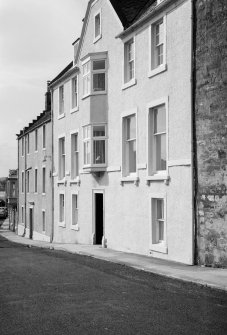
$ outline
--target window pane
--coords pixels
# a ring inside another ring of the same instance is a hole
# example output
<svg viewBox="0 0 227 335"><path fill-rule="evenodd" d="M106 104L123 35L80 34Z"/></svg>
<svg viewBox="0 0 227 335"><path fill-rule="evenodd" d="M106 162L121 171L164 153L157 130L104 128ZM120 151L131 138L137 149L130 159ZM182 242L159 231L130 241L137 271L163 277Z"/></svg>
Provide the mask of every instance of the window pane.
<svg viewBox="0 0 227 335"><path fill-rule="evenodd" d="M136 138L136 117L134 116L130 116L132 117L128 117L126 121L127 123L127 140L131 139Z"/></svg>
<svg viewBox="0 0 227 335"><path fill-rule="evenodd" d="M135 140L133 141L128 142L128 148L129 152L128 155L129 153L128 159L129 157L129 173L133 173L136 172L136 142Z"/></svg>
<svg viewBox="0 0 227 335"><path fill-rule="evenodd" d="M164 241L164 222L162 221L158 221L158 236L159 242Z"/></svg>
<svg viewBox="0 0 227 335"><path fill-rule="evenodd" d="M166 134L161 134L163 135L157 135L155 136L156 148L156 169L157 171L162 170L166 170Z"/></svg>
<svg viewBox="0 0 227 335"><path fill-rule="evenodd" d="M93 90L94 92L101 91L105 91L105 73L94 73L93 76Z"/></svg>
<svg viewBox="0 0 227 335"><path fill-rule="evenodd" d="M101 70L105 69L105 60L97 60L93 61L93 70Z"/></svg>
<svg viewBox="0 0 227 335"><path fill-rule="evenodd" d="M157 217L158 221L160 219L164 219L164 201L161 199L157 199Z"/></svg>
<svg viewBox="0 0 227 335"><path fill-rule="evenodd" d="M97 126L93 126L93 135L94 137L105 136L105 125L101 125Z"/></svg>
<svg viewBox="0 0 227 335"><path fill-rule="evenodd" d="M78 222L78 207L77 203L78 199L77 200L77 195L73 194L75 195L72 195L72 225L76 225Z"/></svg>
<svg viewBox="0 0 227 335"><path fill-rule="evenodd" d="M105 164L105 140L100 140L98 141L94 140L93 145L93 163L96 164Z"/></svg>
<svg viewBox="0 0 227 335"><path fill-rule="evenodd" d="M99 36L101 32L100 31L101 21L100 14L97 14L95 17L95 37Z"/></svg>
<svg viewBox="0 0 227 335"><path fill-rule="evenodd" d="M155 109L154 110L154 134L164 132L166 131L166 115L165 106L161 106Z"/></svg>

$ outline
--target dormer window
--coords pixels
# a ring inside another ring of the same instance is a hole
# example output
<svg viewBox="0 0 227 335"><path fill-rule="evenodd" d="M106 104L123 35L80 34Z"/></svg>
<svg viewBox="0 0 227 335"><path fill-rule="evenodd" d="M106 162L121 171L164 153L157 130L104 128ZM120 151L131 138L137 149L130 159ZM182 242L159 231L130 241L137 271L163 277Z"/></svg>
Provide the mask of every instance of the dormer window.
<svg viewBox="0 0 227 335"><path fill-rule="evenodd" d="M100 39L101 37L101 10L97 12L94 16L94 43Z"/></svg>
<svg viewBox="0 0 227 335"><path fill-rule="evenodd" d="M106 61L105 56L100 55L90 57L82 63L83 69L83 97L85 97L91 94L101 94L106 93Z"/></svg>

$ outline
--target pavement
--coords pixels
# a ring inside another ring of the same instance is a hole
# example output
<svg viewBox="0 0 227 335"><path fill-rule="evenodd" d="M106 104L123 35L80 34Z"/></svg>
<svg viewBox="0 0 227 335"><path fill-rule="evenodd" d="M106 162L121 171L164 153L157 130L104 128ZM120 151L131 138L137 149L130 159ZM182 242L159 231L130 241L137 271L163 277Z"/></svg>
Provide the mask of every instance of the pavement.
<svg viewBox="0 0 227 335"><path fill-rule="evenodd" d="M0 228L0 235L10 241L31 247L43 248L68 252L74 254L84 255L107 261L132 267L139 270L157 274L163 276L197 284L225 291L227 291L227 269L194 266L163 260L141 255L117 251L107 248L103 248L98 245L65 244L59 243L52 243L40 241L36 241L20 236L9 230L8 220L5 220Z"/></svg>

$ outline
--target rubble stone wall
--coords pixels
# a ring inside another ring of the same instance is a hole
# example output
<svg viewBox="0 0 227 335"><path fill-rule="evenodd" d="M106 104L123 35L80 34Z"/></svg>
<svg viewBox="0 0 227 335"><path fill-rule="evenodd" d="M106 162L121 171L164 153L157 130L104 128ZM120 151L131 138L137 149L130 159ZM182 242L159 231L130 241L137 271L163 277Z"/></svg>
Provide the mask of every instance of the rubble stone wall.
<svg viewBox="0 0 227 335"><path fill-rule="evenodd" d="M195 3L195 12L196 26L195 39L196 47L195 58L196 62L195 113L196 162L198 184L196 189L197 201L197 263L208 266L221 267L227 267L227 0L197 0Z"/></svg>

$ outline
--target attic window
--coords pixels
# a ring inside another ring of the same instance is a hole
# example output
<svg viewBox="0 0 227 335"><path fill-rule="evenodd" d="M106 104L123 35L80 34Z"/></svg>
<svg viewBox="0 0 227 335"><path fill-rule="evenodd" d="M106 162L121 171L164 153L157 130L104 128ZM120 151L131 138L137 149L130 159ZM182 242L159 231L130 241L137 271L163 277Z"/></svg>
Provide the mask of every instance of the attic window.
<svg viewBox="0 0 227 335"><path fill-rule="evenodd" d="M101 37L101 10L99 10L94 16L94 43L100 39Z"/></svg>

